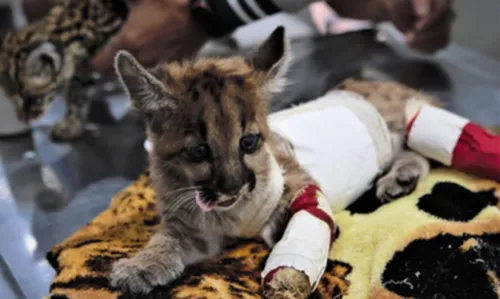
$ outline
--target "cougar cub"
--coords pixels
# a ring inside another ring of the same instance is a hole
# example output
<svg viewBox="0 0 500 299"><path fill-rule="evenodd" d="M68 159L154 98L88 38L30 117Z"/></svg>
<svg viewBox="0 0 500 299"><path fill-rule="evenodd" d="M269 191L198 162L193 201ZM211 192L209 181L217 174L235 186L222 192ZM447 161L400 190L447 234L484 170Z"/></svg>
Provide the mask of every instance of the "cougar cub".
<svg viewBox="0 0 500 299"><path fill-rule="evenodd" d="M283 27L278 27L250 58L237 57L220 59L201 59L169 64L147 71L129 53L121 52L116 57L116 70L135 108L143 114L146 120L148 135L152 143L150 164L153 183L158 195L159 212L161 217L161 228L151 239L145 248L134 257L120 260L113 267L112 282L115 286L124 288L134 293L146 293L156 286L167 284L181 274L186 266L217 254L232 240L239 237L261 237L271 247L281 237L281 233L289 219L288 200L303 184L314 183L312 179L295 161L289 144L269 129L267 121L268 103L273 93L279 90L288 60L288 48ZM294 290L301 281L308 285L307 277L299 271L286 274L297 279L289 286ZM296 294L298 298L308 296L309 289L300 288L304 294ZM256 213L261 206L265 206L264 215ZM276 284L282 289L286 289L287 285Z"/></svg>

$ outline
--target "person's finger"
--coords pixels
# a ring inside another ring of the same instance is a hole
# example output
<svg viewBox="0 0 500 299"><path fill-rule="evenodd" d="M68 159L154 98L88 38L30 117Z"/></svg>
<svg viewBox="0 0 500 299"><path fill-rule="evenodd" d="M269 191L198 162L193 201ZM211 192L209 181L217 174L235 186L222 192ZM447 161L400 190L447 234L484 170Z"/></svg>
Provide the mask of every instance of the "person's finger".
<svg viewBox="0 0 500 299"><path fill-rule="evenodd" d="M412 30L410 30L406 33L407 41L411 42L416 36L421 35L425 35L428 33L426 32L441 31L444 27L447 31L451 30L451 25L454 19L454 14L453 10L449 9L444 9L439 11L429 19L420 21L424 21L424 25L420 26L416 25Z"/></svg>
<svg viewBox="0 0 500 299"><path fill-rule="evenodd" d="M431 11L426 17L418 19L414 27L415 30L423 30L427 28L427 27L431 27L435 24L441 22L445 14L449 13L452 9L446 5L446 1L438 0L433 0L431 7Z"/></svg>
<svg viewBox="0 0 500 299"><path fill-rule="evenodd" d="M429 31L425 33L415 35L413 39L408 41L407 43L410 48L421 50L424 50L424 52L434 52L445 46L449 43L451 35L450 30L448 26L446 26L434 31Z"/></svg>
<svg viewBox="0 0 500 299"><path fill-rule="evenodd" d="M452 23L454 19L454 15L453 11L449 10L445 10L444 12L429 20L425 25L418 29L411 30L409 35L414 38L420 35L424 36L430 33L435 32L446 31L450 31Z"/></svg>
<svg viewBox="0 0 500 299"><path fill-rule="evenodd" d="M419 18L426 18L431 12L432 8L433 0L411 0L411 4L413 8L414 14Z"/></svg>
<svg viewBox="0 0 500 299"><path fill-rule="evenodd" d="M450 34L450 25L444 26L439 29L440 30L429 31L424 34L415 35L413 40L408 41L408 46L413 49L418 50L422 52L429 53L433 53L440 49L444 47L449 43L451 35Z"/></svg>

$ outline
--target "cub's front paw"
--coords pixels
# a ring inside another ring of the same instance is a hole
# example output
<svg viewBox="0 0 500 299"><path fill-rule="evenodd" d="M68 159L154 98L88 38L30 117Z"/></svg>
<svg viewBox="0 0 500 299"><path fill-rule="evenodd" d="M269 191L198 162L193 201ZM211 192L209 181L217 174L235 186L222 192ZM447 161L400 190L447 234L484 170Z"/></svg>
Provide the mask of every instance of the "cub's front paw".
<svg viewBox="0 0 500 299"><path fill-rule="evenodd" d="M84 130L84 124L79 121L71 121L66 119L59 122L52 128L51 132L51 136L54 141L68 141L73 140L79 138L83 134Z"/></svg>
<svg viewBox="0 0 500 299"><path fill-rule="evenodd" d="M308 298L312 290L307 275L301 271L291 268L284 268L277 270L273 277L264 287L264 297L271 299L303 299Z"/></svg>
<svg viewBox="0 0 500 299"><path fill-rule="evenodd" d="M140 294L146 294L152 291L154 287L165 285L179 276L184 268L180 260L175 264L168 265L165 263L159 262L156 260L151 260L147 261L138 257L133 258L121 259L114 264L111 276L111 285L127 293Z"/></svg>

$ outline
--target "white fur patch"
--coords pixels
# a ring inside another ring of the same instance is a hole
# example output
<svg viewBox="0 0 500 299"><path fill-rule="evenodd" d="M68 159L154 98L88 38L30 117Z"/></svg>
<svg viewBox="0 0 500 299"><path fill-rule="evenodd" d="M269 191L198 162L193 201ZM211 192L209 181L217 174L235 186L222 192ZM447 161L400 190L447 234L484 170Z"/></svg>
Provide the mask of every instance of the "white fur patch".
<svg viewBox="0 0 500 299"><path fill-rule="evenodd" d="M286 76L287 70L288 72L289 65L292 59L292 55L290 49L290 43L287 38L284 41L284 51L283 56L271 69L268 73L274 74L273 78L268 78L268 88L271 93L279 93L284 90L286 86L290 84Z"/></svg>
<svg viewBox="0 0 500 299"><path fill-rule="evenodd" d="M267 188L260 192L256 191L252 194L252 198L245 206L245 211L242 215L242 218L240 224L240 234L243 236L255 236L260 232L276 208L281 198L283 193L284 179L281 168L277 162L273 155L269 155L269 172L268 181L266 184ZM269 152L269 148L265 144L265 150Z"/></svg>

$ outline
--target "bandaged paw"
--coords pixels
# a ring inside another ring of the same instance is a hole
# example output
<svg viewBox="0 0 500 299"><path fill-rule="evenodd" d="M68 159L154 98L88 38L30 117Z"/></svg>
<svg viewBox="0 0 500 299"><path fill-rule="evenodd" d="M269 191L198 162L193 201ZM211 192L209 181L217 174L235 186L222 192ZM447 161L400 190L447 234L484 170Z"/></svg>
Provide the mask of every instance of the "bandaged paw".
<svg viewBox="0 0 500 299"><path fill-rule="evenodd" d="M271 282L279 269L286 268L292 268L302 272L308 277L310 285L314 289L325 270L328 254L334 239L335 226L331 210L328 202L322 193L318 186L311 185L300 191L291 204L290 209L292 213L292 217L286 229L282 238L274 247L267 261L264 269L262 273L263 284L265 285Z"/></svg>
<svg viewBox="0 0 500 299"><path fill-rule="evenodd" d="M433 159L443 164L467 173L500 181L500 136L495 136L469 120L440 108L431 106L418 99L410 99L406 105L407 131L407 143L408 147L428 158Z"/></svg>

